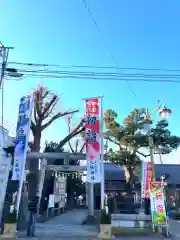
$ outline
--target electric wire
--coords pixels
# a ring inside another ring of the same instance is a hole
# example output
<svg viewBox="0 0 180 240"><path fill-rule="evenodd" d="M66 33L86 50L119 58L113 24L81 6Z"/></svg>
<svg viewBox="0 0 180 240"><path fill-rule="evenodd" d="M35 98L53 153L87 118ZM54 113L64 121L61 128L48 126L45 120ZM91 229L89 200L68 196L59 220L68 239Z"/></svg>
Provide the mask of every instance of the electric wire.
<svg viewBox="0 0 180 240"><path fill-rule="evenodd" d="M34 69L36 70L30 69L17 69L17 72L23 75L26 75L26 73L35 73L40 74L38 73L45 74L56 74L60 75L65 74L69 76L75 76L73 75L80 76L86 76L93 77L91 76L106 77L133 77L137 78L141 77L156 78L179 78L180 76L180 74L155 74L151 73L151 74L137 72L135 73L127 73L123 72L119 73L113 72L108 72L82 71L64 71L52 70L44 69L46 70L38 69ZM8 71L7 70L6 75L10 77L13 75L10 75Z"/></svg>
<svg viewBox="0 0 180 240"><path fill-rule="evenodd" d="M16 127L3 118L3 124L6 128L16 130ZM2 117L0 117L1 122L2 121Z"/></svg>
<svg viewBox="0 0 180 240"><path fill-rule="evenodd" d="M67 74L70 76L72 75L89 76L112 77L142 77L159 78L179 78L180 76L180 74L154 74L138 73L126 73L120 72L122 73L108 72L102 72L78 71L66 71L48 70L42 70L40 69L36 70L18 69L17 68L18 73L23 73L21 74L28 73L33 73L58 74Z"/></svg>
<svg viewBox="0 0 180 240"><path fill-rule="evenodd" d="M109 66L105 66L87 65L63 65L53 64L41 63L35 64L37 63L32 63L14 62L8 62L8 64L13 65L19 65L31 67L49 67L66 68L78 68L101 69L106 69L123 70L131 70L148 71L157 71L174 72L180 72L180 69L176 69L162 68L150 68L132 67L123 67Z"/></svg>
<svg viewBox="0 0 180 240"><path fill-rule="evenodd" d="M42 78L57 78L86 79L90 79L95 78L94 80L108 81L112 80L117 81L131 81L138 82L136 81L155 82L168 82L172 83L174 82L178 83L178 79L180 78L180 74L165 74L160 73L156 74L152 73L143 73L139 72L133 73L127 73L123 72L119 73L115 72L108 72L86 71L70 71L60 70L38 69L24 69L20 68L22 69L16 69L18 73L22 74L23 77L15 79L15 78L8 80L23 80L28 77L37 78L35 77ZM7 71L6 73L6 77L13 77Z"/></svg>
<svg viewBox="0 0 180 240"><path fill-rule="evenodd" d="M122 77L114 76L107 77L103 76L97 77L99 76L95 76L95 79L91 77L93 76L68 75L62 75L58 74L54 75L46 74L39 74L27 73L29 74L24 74L23 79L22 76L19 80L19 78L11 78L7 76L6 75L6 80L9 81L26 81L26 78L44 78L49 79L47 78L54 79L69 79L87 80L91 79L93 81L115 81L122 82L126 81L133 82L139 82L158 83L180 83L180 77L175 77L171 79L161 79L157 77L154 79L155 78L141 77L135 76L134 78L126 77L127 76Z"/></svg>
<svg viewBox="0 0 180 240"><path fill-rule="evenodd" d="M110 81L126 81L133 82L131 81L137 82L139 81L150 82L179 83L178 79L180 78L180 74L175 74L149 73L145 73L139 72L131 73L119 72L121 73L114 72L110 72L86 71L82 71L58 70L50 70L46 68L42 69L26 69L18 68L20 69L16 69L18 73L22 74L22 77L15 79L16 78L10 79L7 80L24 80L29 77L36 78L36 77L43 78L65 78L78 79L76 78L83 79L89 79L96 78L93 80ZM6 72L6 78L12 78L11 74L8 76L9 72ZM173 70L167 69L168 72L173 71L179 72L180 70L174 69ZM22 63L20 64L27 67L26 63ZM166 70L164 69L154 69L157 70ZM38 66L42 66L43 65L37 64ZM31 62L29 65L32 66ZM148 70L153 70L151 69L145 69ZM134 68L137 70L139 68ZM143 70L144 69L140 68L139 69ZM44 64L43 67L45 66ZM46 65L49 66L51 65ZM55 65L58 66L60 65Z"/></svg>
<svg viewBox="0 0 180 240"><path fill-rule="evenodd" d="M115 63L118 68L119 68L119 64L116 59L114 54L108 44L104 36L104 35L99 26L97 23L97 22L92 13L92 11L88 5L86 0L82 0L82 3L83 1L85 7L87 10L89 15L97 29L107 49L111 57ZM137 96L132 87L128 81L127 79L126 82L128 86L131 90L131 92L132 92L134 96Z"/></svg>

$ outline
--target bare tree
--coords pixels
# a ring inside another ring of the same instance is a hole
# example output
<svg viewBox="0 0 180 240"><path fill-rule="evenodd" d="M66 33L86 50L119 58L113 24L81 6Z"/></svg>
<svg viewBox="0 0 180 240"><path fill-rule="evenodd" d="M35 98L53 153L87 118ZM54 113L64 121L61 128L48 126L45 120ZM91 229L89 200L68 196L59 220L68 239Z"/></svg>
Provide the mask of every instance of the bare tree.
<svg viewBox="0 0 180 240"><path fill-rule="evenodd" d="M43 130L50 126L53 122L67 115L70 115L78 112L78 110L59 112L55 113L55 107L56 107L59 100L59 98L57 95L53 94L47 89L41 86L36 90L34 92L34 97L35 101L34 106L34 111L33 118L34 118L31 123L31 128L33 135L34 138L31 147L31 151L37 151L37 153L40 149L40 143Z"/></svg>

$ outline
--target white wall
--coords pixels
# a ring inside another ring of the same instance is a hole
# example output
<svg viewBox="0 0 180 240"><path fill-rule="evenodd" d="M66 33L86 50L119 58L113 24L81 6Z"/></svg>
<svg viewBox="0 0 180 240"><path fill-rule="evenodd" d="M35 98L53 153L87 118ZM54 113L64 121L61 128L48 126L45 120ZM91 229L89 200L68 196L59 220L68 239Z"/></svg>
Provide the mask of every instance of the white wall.
<svg viewBox="0 0 180 240"><path fill-rule="evenodd" d="M1 217L4 201L6 190L9 173L9 171L11 167L11 158L6 156L5 152L4 152L3 148L10 146L13 143L11 138L10 138L8 134L9 134L8 130L3 128L4 127L0 126L0 173L1 171L0 176L0 220L1 218Z"/></svg>
<svg viewBox="0 0 180 240"><path fill-rule="evenodd" d="M7 147L13 145L13 140L9 135L9 131L1 126L0 127L0 149L4 148L2 147Z"/></svg>

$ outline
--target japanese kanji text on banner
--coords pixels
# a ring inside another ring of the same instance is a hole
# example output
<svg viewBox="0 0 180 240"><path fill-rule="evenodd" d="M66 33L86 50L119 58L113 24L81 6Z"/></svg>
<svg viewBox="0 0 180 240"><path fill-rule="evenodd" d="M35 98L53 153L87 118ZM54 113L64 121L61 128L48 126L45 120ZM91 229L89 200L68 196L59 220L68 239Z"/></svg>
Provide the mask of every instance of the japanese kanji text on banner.
<svg viewBox="0 0 180 240"><path fill-rule="evenodd" d="M100 130L99 111L100 113L99 104L99 99L97 98L92 98L94 99L89 99L85 100L86 108L85 119L86 117L85 132L86 147L87 165L87 182L94 183L100 182L101 180L101 173L100 152Z"/></svg>
<svg viewBox="0 0 180 240"><path fill-rule="evenodd" d="M150 192L151 208L152 220L152 224L155 226L166 226L167 224L167 218L166 214L165 203L163 187L161 182L151 182L150 185Z"/></svg>
<svg viewBox="0 0 180 240"><path fill-rule="evenodd" d="M149 193L150 184L152 177L152 163L151 162L147 162L147 166L146 173L145 178L146 176L145 181L145 198L150 198Z"/></svg>
<svg viewBox="0 0 180 240"><path fill-rule="evenodd" d="M31 119L33 104L33 95L27 95L29 96L22 97L20 100L19 111L17 124L16 135L15 151L14 156L14 162L13 169L12 180L20 180L23 176L24 169L25 165L27 149L28 145L28 140L29 136Z"/></svg>

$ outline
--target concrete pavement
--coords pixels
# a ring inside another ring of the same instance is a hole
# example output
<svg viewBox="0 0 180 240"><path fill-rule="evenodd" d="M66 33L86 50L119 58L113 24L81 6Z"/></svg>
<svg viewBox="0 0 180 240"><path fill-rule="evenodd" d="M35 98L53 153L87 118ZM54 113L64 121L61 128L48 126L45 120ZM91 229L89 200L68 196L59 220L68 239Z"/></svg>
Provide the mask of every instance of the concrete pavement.
<svg viewBox="0 0 180 240"><path fill-rule="evenodd" d="M97 238L87 237L65 237L57 236L55 237L50 238L48 237L43 237L33 238L31 239L34 240L101 240ZM115 240L161 240L159 239L168 240L173 240L173 238L163 238L163 237L161 238L157 237L159 238L143 237L120 237L112 239ZM31 238L23 238L20 240L25 240L29 239L30 240Z"/></svg>
<svg viewBox="0 0 180 240"><path fill-rule="evenodd" d="M97 236L97 230L95 226L83 226L82 224L83 220L85 220L87 216L87 210L85 209L77 209L65 213L58 216L44 223L37 223L36 226L36 235L38 240L39 239L47 239L51 240L51 239L55 240L60 239L69 239L73 238L75 240L76 238L80 240L83 239L90 240ZM22 239L26 239L26 233L22 233L18 236ZM36 238L32 238L35 240Z"/></svg>
<svg viewBox="0 0 180 240"><path fill-rule="evenodd" d="M86 226L82 225L82 221L87 217L87 210L83 209L79 209L77 210L73 210L60 215L50 220L45 223L37 223L36 226L36 238L31 238L35 240L97 240L98 238L97 239L98 232L95 226ZM150 237L118 237L113 239L118 240L123 240L127 239L132 240L147 240L170 239L180 239L180 235L179 233L179 238L178 237L178 230L180 232L180 221L175 221L171 220L170 223L170 233L172 234L172 238L164 238L162 235L162 238ZM21 240L32 239L30 238L26 237L26 233L23 233L19 236Z"/></svg>
<svg viewBox="0 0 180 240"><path fill-rule="evenodd" d="M176 220L169 220L169 231L172 237L172 239L179 240L180 240L180 221Z"/></svg>

